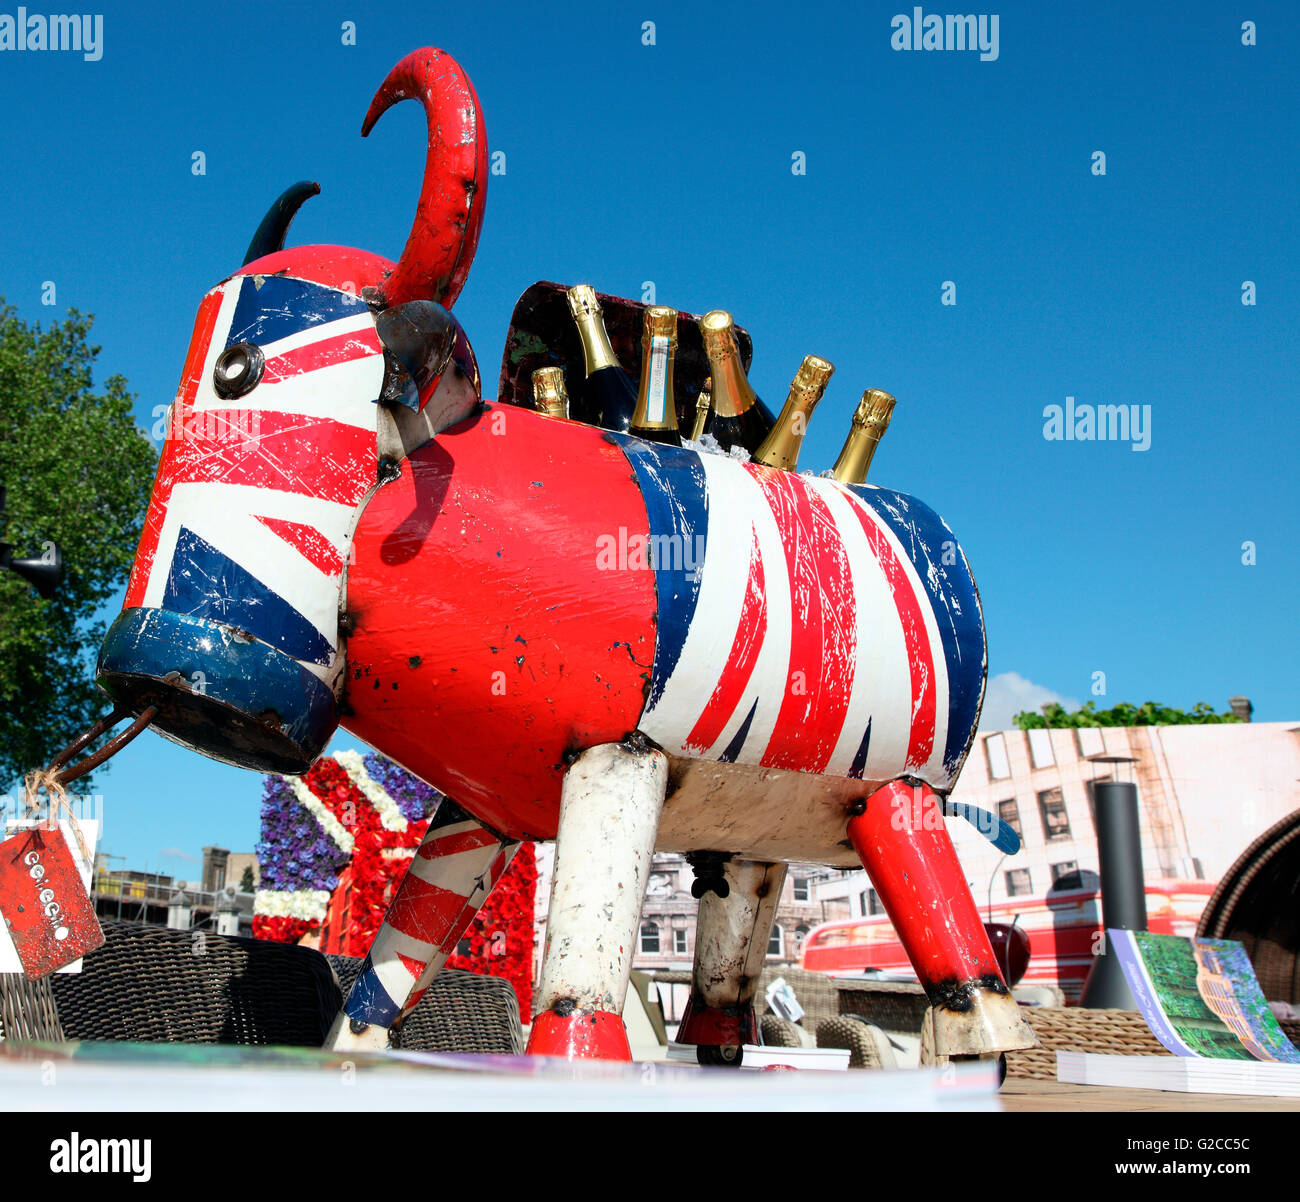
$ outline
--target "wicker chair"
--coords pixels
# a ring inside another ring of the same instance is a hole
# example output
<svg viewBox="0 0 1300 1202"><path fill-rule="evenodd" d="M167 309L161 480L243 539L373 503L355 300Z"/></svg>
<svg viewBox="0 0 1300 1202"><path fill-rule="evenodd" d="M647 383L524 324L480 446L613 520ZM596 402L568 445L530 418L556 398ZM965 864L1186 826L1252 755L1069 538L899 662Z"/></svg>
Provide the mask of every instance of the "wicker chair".
<svg viewBox="0 0 1300 1202"><path fill-rule="evenodd" d="M210 1044L320 1046L338 1009L338 993L327 961L311 948L102 919L106 943L86 957L80 974L55 974L50 980L65 1035L69 1039Z"/></svg>
<svg viewBox="0 0 1300 1202"><path fill-rule="evenodd" d="M812 1035L799 1025L769 1012L759 1017L760 1038L764 1046L794 1048L815 1046Z"/></svg>
<svg viewBox="0 0 1300 1202"><path fill-rule="evenodd" d="M887 1032L916 1037L922 1032L930 1001L918 982L902 982L842 979L837 982L839 1014L855 1016Z"/></svg>
<svg viewBox="0 0 1300 1202"><path fill-rule="evenodd" d="M815 1031L817 1023L826 1018L834 1017L839 1014L838 992L835 980L825 974L789 967L767 967L761 973L754 1003L756 1014L761 1017L768 1012L765 992L772 981L781 977L790 986L805 1013L800 1023L811 1033Z"/></svg>
<svg viewBox="0 0 1300 1202"><path fill-rule="evenodd" d="M849 1068L896 1068L897 1062L893 1047L884 1031L877 1026L853 1015L843 1015L821 1020L816 1027L816 1047L846 1049L850 1052Z"/></svg>
<svg viewBox="0 0 1300 1202"><path fill-rule="evenodd" d="M101 919L107 943L86 958L81 974L58 974L47 978L66 1039L320 1047L362 962L359 958L327 957L306 947ZM522 1031L513 987L505 980L445 969L430 987L393 1042L408 1049L447 1052L472 1051L513 1053L522 1051Z"/></svg>
<svg viewBox="0 0 1300 1202"><path fill-rule="evenodd" d="M1250 844L1224 874L1203 911L1197 933L1202 938L1240 940L1250 958L1264 996L1271 1001L1300 1002L1300 912L1295 904L1295 883L1300 873L1300 809L1274 824Z"/></svg>
<svg viewBox="0 0 1300 1202"><path fill-rule="evenodd" d="M60 1042L65 1039L48 977L33 982L18 974L0 974L0 1040Z"/></svg>
<svg viewBox="0 0 1300 1202"><path fill-rule="evenodd" d="M524 1054L524 1040L516 993L512 985L505 979L445 968L440 971L410 1015L390 1032L390 1046L415 1051ZM344 998L364 963L362 959L330 955L324 957L336 974Z"/></svg>
<svg viewBox="0 0 1300 1202"><path fill-rule="evenodd" d="M843 981L824 974L785 966L774 966L763 969L754 1003L762 1044L774 1047L830 1047L850 1050L850 1067L890 1067L898 1062L886 1031L918 1035L928 1002L920 985L903 983ZM799 1023L792 1023L767 1010L766 989L777 976L786 980L805 1012ZM653 974L654 980L664 985L691 984L691 973L659 971Z"/></svg>

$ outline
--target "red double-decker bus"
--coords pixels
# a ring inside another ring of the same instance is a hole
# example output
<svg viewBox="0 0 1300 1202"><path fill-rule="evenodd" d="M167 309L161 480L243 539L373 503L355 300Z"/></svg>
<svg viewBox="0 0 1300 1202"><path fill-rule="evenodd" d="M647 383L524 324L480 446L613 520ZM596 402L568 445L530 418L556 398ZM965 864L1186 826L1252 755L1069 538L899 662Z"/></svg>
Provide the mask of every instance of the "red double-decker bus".
<svg viewBox="0 0 1300 1202"><path fill-rule="evenodd" d="M1044 896L1013 898L982 908L986 922L1019 926L1029 937L1030 960L1021 984L1055 985L1063 990L1068 1004L1076 1004L1096 952L1101 946L1101 904L1096 886L1053 891ZM802 945L800 967L840 976L870 974L890 978L914 979L911 965L888 917L882 915L823 923L810 930ZM1147 927L1152 933L1194 936L1201 913L1215 886L1212 882L1164 877L1146 882Z"/></svg>

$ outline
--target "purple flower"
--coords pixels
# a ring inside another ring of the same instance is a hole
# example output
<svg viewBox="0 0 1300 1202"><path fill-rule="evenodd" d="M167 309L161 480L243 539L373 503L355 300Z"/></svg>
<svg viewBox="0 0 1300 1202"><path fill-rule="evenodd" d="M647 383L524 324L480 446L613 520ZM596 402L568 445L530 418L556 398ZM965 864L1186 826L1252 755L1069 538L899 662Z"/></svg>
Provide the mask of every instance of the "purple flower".
<svg viewBox="0 0 1300 1202"><path fill-rule="evenodd" d="M324 835L315 818L299 802L292 788L279 777L266 777L261 812L261 839L257 847L262 887L276 891L334 889L338 882L337 871L347 864L349 857Z"/></svg>
<svg viewBox="0 0 1300 1202"><path fill-rule="evenodd" d="M420 821L432 815L443 795L419 778L377 753L371 753L364 757L364 764L369 775L388 792L407 821Z"/></svg>

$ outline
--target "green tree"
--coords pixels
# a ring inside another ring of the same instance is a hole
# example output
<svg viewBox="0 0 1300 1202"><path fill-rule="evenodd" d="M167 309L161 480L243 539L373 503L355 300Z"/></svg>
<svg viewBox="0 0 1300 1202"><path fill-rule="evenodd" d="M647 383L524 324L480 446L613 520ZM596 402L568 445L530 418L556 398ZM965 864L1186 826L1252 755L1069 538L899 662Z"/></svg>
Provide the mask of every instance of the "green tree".
<svg viewBox="0 0 1300 1202"><path fill-rule="evenodd" d="M91 373L100 349L86 341L94 318L70 310L63 322L29 326L0 297L0 484L6 488L5 541L13 544L15 557L39 555L46 540L54 540L63 552L66 576L50 600L42 599L24 580L9 572L0 572L0 790L10 785L28 769L44 766L60 748L108 707L93 682L95 655L107 625L102 607L125 583L139 537L157 454L132 417L133 398L123 377L114 374L96 393Z"/></svg>
<svg viewBox="0 0 1300 1202"><path fill-rule="evenodd" d="M239 886L239 891L247 893L251 893L255 891L255 887L253 870L251 865L246 865L242 874Z"/></svg>
<svg viewBox="0 0 1300 1202"><path fill-rule="evenodd" d="M1233 712L1217 713L1208 703L1199 702L1189 712L1148 701L1139 707L1123 702L1108 710L1096 711L1094 702L1088 701L1078 711L1068 712L1058 703L1049 704L1041 713L1022 711L1013 717L1014 724L1021 730L1064 727L1136 726L1190 724L1228 723L1241 721Z"/></svg>

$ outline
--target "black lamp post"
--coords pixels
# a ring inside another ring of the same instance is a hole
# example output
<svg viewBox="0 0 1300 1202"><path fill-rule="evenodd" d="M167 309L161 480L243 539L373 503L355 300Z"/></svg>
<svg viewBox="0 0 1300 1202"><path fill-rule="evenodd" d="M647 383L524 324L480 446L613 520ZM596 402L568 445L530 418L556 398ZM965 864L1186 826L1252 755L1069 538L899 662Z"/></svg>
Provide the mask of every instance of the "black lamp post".
<svg viewBox="0 0 1300 1202"><path fill-rule="evenodd" d="M1147 930L1147 920L1137 788L1132 782L1105 781L1093 783L1094 813L1100 865L1100 888L1104 929ZM1107 934L1102 955L1096 957L1085 984L1080 1004L1085 1008L1112 1008L1135 1010L1139 1009ZM1114 763L1133 762L1126 757L1088 757L1093 760Z"/></svg>
<svg viewBox="0 0 1300 1202"><path fill-rule="evenodd" d="M49 598L65 575L62 553L57 544L51 542L47 551L41 557L14 559L12 545L0 539L0 570L10 570L29 582L42 597ZM0 536L4 533L5 489L0 485Z"/></svg>

